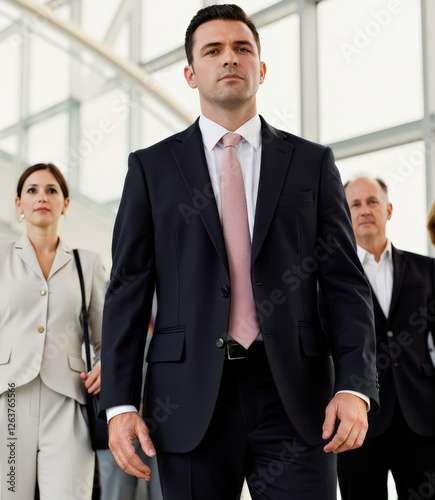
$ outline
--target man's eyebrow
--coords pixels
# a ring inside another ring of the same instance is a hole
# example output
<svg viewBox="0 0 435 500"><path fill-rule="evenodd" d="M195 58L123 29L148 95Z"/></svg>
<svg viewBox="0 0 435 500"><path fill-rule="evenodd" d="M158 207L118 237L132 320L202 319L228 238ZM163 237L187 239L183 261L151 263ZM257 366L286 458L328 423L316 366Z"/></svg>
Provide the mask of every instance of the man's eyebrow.
<svg viewBox="0 0 435 500"><path fill-rule="evenodd" d="M218 47L223 45L223 42L210 42L205 44L201 47L201 51L211 47ZM232 45L247 45L252 47L253 45L253 43L248 40L237 40L233 42L232 41Z"/></svg>
<svg viewBox="0 0 435 500"><path fill-rule="evenodd" d="M248 45L253 46L253 43L251 41L247 40L238 40L234 42L233 43L233 44L238 45Z"/></svg>
<svg viewBox="0 0 435 500"><path fill-rule="evenodd" d="M223 43L221 42L209 42L201 47L201 51L202 51L207 48L211 47L215 47L223 45Z"/></svg>

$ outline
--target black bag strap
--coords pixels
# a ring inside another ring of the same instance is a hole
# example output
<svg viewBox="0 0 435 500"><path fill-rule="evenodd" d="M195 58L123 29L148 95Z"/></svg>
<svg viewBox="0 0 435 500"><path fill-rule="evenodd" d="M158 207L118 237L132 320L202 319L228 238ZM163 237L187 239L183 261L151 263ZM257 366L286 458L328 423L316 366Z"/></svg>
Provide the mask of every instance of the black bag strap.
<svg viewBox="0 0 435 500"><path fill-rule="evenodd" d="M89 336L88 323L85 292L84 282L82 269L79 254L77 249L73 250L75 260L80 283L81 292L82 300L82 315L84 335L84 339L86 356L87 372L90 372L92 368L91 363L90 351Z"/></svg>

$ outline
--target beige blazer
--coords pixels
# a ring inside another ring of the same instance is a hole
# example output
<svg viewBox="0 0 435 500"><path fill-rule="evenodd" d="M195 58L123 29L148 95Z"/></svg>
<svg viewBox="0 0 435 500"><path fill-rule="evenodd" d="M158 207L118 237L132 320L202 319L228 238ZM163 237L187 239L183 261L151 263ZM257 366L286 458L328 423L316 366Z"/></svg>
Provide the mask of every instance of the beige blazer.
<svg viewBox="0 0 435 500"><path fill-rule="evenodd" d="M8 384L13 384L17 387L24 385L39 375L46 386L57 392L74 399L80 403L85 403L85 390L83 382L80 378L80 372L87 370L82 355L83 331L81 317L81 297L80 284L72 250L60 240L52 267L47 281L42 273L33 247L27 235L23 235L17 242L0 246L0 395L8 389ZM90 340L98 361L100 354L102 315L106 277L106 273L100 256L94 252L79 250L84 277L88 315Z"/></svg>

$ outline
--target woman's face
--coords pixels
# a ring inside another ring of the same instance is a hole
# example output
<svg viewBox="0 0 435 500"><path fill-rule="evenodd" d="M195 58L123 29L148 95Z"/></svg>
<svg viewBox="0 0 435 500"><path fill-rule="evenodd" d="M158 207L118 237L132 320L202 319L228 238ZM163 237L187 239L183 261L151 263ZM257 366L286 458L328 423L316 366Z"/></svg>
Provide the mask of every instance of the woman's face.
<svg viewBox="0 0 435 500"><path fill-rule="evenodd" d="M64 197L59 184L51 172L47 170L38 170L27 177L24 183L20 198L16 198L16 203L18 214L23 213L27 224L40 227L46 227L58 222L59 217L66 211L69 204L69 199Z"/></svg>

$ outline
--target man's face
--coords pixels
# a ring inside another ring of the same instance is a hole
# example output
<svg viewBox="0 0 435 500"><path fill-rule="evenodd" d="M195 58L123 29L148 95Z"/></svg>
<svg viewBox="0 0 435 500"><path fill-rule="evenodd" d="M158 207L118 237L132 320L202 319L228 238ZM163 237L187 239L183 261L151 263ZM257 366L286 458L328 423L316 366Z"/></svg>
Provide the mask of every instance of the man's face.
<svg viewBox="0 0 435 500"><path fill-rule="evenodd" d="M198 88L203 113L210 109L234 109L241 105L252 102L255 107L255 98L259 85L263 81L266 70L265 64L260 62L258 50L254 36L248 26L244 22L228 20L213 20L200 25L194 33L193 56L193 65L185 67L185 78L191 88Z"/></svg>
<svg viewBox="0 0 435 500"><path fill-rule="evenodd" d="M392 205L388 201L386 193L384 192L378 182L365 178L360 178L346 186L346 192L347 200L350 207L353 229L358 243L373 239L378 239L383 242L386 238L386 222L391 218L392 210Z"/></svg>

